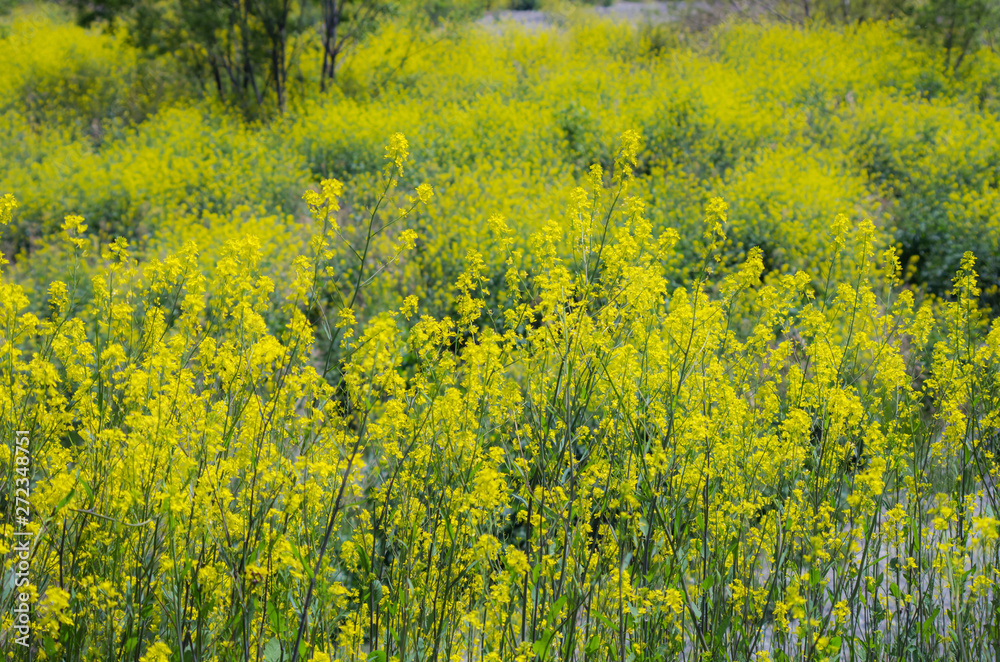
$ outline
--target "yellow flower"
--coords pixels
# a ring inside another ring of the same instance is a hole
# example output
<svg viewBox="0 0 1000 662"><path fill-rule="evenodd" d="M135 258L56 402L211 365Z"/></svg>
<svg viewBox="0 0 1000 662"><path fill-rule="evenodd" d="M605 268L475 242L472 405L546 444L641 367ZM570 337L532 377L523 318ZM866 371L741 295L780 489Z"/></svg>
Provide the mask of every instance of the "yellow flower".
<svg viewBox="0 0 1000 662"><path fill-rule="evenodd" d="M13 210L19 206L13 195L9 194L4 194L0 199L0 225L8 225L11 219Z"/></svg>
<svg viewBox="0 0 1000 662"><path fill-rule="evenodd" d="M403 169L403 163L407 160L409 153L409 145L406 139L402 133L396 133L391 136L388 144L385 149L385 158L391 161L398 173L402 175Z"/></svg>
<svg viewBox="0 0 1000 662"><path fill-rule="evenodd" d="M331 662L331 658L329 654L322 648L318 648L314 652L310 659L311 662Z"/></svg>
<svg viewBox="0 0 1000 662"><path fill-rule="evenodd" d="M430 184L422 183L417 187L416 191L420 202L425 203L429 202L433 196L433 190Z"/></svg>
<svg viewBox="0 0 1000 662"><path fill-rule="evenodd" d="M140 662L169 662L172 652L170 648L163 641L156 641L153 645L148 648L146 653L142 657Z"/></svg>

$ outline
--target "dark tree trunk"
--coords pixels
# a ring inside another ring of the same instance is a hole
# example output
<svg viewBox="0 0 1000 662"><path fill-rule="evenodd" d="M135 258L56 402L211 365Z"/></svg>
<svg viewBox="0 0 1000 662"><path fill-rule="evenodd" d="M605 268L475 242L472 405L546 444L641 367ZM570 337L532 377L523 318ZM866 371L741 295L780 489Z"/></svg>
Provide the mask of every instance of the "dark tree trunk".
<svg viewBox="0 0 1000 662"><path fill-rule="evenodd" d="M336 62L339 49L338 36L341 13L343 9L342 0L323 0L323 28L322 39L324 52L321 74L321 91L325 91L327 81L334 81L336 73Z"/></svg>

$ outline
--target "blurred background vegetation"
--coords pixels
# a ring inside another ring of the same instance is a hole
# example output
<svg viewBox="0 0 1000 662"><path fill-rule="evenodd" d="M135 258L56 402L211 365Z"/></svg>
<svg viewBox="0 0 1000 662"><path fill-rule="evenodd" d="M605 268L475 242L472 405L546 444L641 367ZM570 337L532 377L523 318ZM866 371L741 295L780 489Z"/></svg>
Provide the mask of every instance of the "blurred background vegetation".
<svg viewBox="0 0 1000 662"><path fill-rule="evenodd" d="M411 139L413 160L405 176L431 183L441 195L413 221L421 238L414 258L391 273L363 304L397 305L398 292L413 291L437 312L450 312L454 298L448 289L469 247L490 245L484 218L501 211L517 229L520 242L565 208L567 196L594 162L609 166L615 137L630 127L644 135L637 182L655 225L680 230L673 282L682 284L700 247L700 211L711 196L720 194L730 205L730 244L723 270L739 263L750 246L762 247L768 271L778 274L824 263L830 222L837 212L875 219L881 243L898 246L911 283L934 295L946 295L964 250L977 253L985 304L997 306L1000 280L1000 182L998 10L989 0L823 0L662 3L667 15L632 12L633 21L600 17L578 2L546 2L544 20L527 27L481 17L514 18L519 14L491 0L254 0L226 2L199 0L72 0L67 3L7 4L0 44L0 122L7 137L0 145L0 188L22 202L0 243L16 263L10 276L28 285L60 278L60 249L50 240L66 213L80 213L101 242L123 235L144 255L158 255L196 238L207 257L233 232L261 228L276 272L302 239L302 191L327 176L347 182L346 227L364 216L387 136L400 130ZM485 255L498 268L504 257Z"/></svg>

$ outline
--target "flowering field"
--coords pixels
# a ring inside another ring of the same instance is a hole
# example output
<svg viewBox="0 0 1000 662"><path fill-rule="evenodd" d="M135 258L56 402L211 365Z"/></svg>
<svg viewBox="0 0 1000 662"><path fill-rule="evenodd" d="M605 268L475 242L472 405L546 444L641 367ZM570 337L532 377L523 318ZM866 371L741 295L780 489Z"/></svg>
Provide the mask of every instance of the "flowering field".
<svg viewBox="0 0 1000 662"><path fill-rule="evenodd" d="M333 88L319 93L320 53L302 47L284 113L251 121L187 85L166 60L143 56L124 33L78 28L56 5L17 7L0 25L0 382L0 645L8 659L168 661L928 660L1000 658L1000 287L1000 56L984 48L960 70L942 67L942 54L883 21L840 28L732 21L697 36L667 25L616 23L571 10L550 28L415 32L390 21L350 54Z"/></svg>

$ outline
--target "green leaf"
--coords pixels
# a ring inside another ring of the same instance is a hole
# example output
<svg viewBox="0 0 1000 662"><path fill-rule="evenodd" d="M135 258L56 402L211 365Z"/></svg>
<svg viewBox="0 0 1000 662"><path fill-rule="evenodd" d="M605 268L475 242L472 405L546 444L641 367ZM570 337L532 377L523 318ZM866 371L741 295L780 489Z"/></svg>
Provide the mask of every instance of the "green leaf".
<svg viewBox="0 0 1000 662"><path fill-rule="evenodd" d="M370 561L364 545L357 546L360 559L360 567L362 570L367 571L370 569Z"/></svg>
<svg viewBox="0 0 1000 662"><path fill-rule="evenodd" d="M542 638L536 641L532 645L532 649L541 660L544 660L555 633L553 630L547 630L543 633Z"/></svg>
<svg viewBox="0 0 1000 662"><path fill-rule="evenodd" d="M567 600L567 596L564 595L557 599L551 606L549 612L549 622L554 622L562 608L566 604Z"/></svg>
<svg viewBox="0 0 1000 662"><path fill-rule="evenodd" d="M263 653L263 659L267 662L277 662L281 659L282 653L280 643L277 639L272 639L264 646Z"/></svg>
<svg viewBox="0 0 1000 662"><path fill-rule="evenodd" d="M733 617L733 613L726 613L719 621L715 628L714 635L721 642L725 637L726 633L729 629Z"/></svg>
<svg viewBox="0 0 1000 662"><path fill-rule="evenodd" d="M818 568L814 566L810 570L810 586L817 586L820 584L821 578L820 572Z"/></svg>
<svg viewBox="0 0 1000 662"><path fill-rule="evenodd" d="M930 638L935 636L936 631L935 624L936 618L940 612L940 608L935 608L928 618L922 622L921 627L922 632L925 638Z"/></svg>
<svg viewBox="0 0 1000 662"><path fill-rule="evenodd" d="M284 631L282 614L278 610L274 601L268 601L267 608L268 617L272 627L273 632L280 634Z"/></svg>
<svg viewBox="0 0 1000 662"><path fill-rule="evenodd" d="M75 486L63 499L59 501L54 510L57 512L59 511L72 499L76 492Z"/></svg>
<svg viewBox="0 0 1000 662"><path fill-rule="evenodd" d="M311 565L307 563L301 554L301 551L297 545L292 544L290 546L293 553L296 559L301 565L303 569L311 580L313 576L313 569Z"/></svg>

